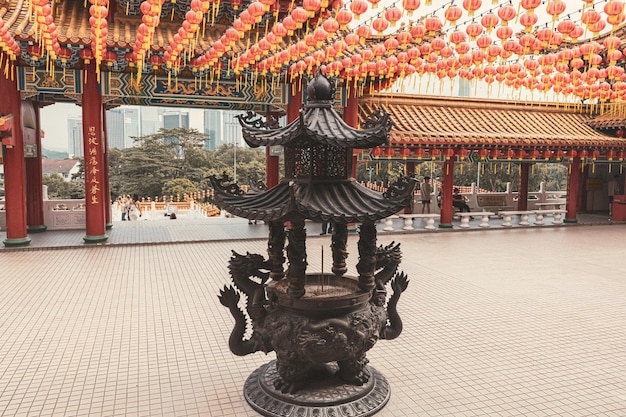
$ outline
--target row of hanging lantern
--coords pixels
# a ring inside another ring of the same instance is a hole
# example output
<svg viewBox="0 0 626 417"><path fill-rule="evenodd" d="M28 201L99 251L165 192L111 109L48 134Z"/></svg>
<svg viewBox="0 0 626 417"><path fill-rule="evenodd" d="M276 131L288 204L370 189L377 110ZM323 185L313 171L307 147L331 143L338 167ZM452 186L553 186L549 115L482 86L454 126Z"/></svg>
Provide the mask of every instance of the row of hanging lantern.
<svg viewBox="0 0 626 417"><path fill-rule="evenodd" d="M33 18L34 24L34 37L37 43L36 47L31 49L37 59L43 55L47 51L47 64L50 72L54 70L53 62L61 52L62 48L58 40L57 28L53 18L52 6L49 0L32 0L30 5L29 14Z"/></svg>
<svg viewBox="0 0 626 417"><path fill-rule="evenodd" d="M584 160L596 161L602 156L602 152L596 149L592 150L580 149L555 150L547 149L490 149L482 148L474 151L478 161L494 160L503 161L571 161L578 157ZM465 161L473 151L467 148L437 147L418 147L414 148L404 147L377 147L370 150L370 154L373 159L378 159L427 160L448 160L456 159L460 161ZM610 162L614 161L623 162L626 157L626 151L610 149L604 152L604 159Z"/></svg>
<svg viewBox="0 0 626 417"><path fill-rule="evenodd" d="M336 30L336 26L350 20L349 12L342 8L334 18L330 18L303 40L258 63L254 68L262 75L270 73L279 74L284 66L303 55L307 55L289 66L290 81L306 72L310 74L321 64L325 63L329 66L328 73L350 80L362 81L369 77L394 79L415 73L435 73L439 79L459 76L468 80L483 79L488 83L499 82L515 88L524 87L546 92L551 89L558 93L573 94L585 98L598 98L602 100L622 98L625 89L623 68L615 65L622 56L619 38L610 37L605 40L609 68L597 68L604 60L598 53L603 47L596 43L558 52L559 58L551 53L539 67L533 58L523 62L530 71L512 72L519 65L510 65L511 75L508 64L493 66L494 61L508 59L516 52L521 58L530 52L537 53L548 46L557 47L562 42L563 34L579 37L583 30L579 26L577 31L565 22L557 27L558 32L548 28L540 29L536 36L531 34L523 35L519 41L508 39L512 34L512 29L506 26L516 13L512 6L503 6L498 10L499 18L492 13L484 14L480 24L469 25L465 30L471 38L475 38L478 49L472 51L464 33L455 30L450 36L450 42L455 44L454 49L442 38L438 37L429 42L423 42L426 33L434 33L441 29L441 23L436 16L429 16L423 24L412 25L410 29L387 39L384 44L375 45L373 55L368 48L354 55L351 63L347 59L328 61L367 39L371 33L368 26L361 26L353 33L349 33L323 50L315 50L314 45L324 43ZM372 25L379 33L386 29L388 20L393 26L399 17L399 10L394 5L385 12L386 21L381 18L375 19ZM500 18L503 26L498 28L499 35L504 42L504 47L491 44L491 37L478 34L484 31L490 32L498 23ZM565 88L570 82L568 71L589 68L588 76L579 77L582 73L574 74L573 84L579 88ZM409 48L407 54L393 55L398 48L405 48L411 41L422 42L420 48ZM355 15L364 11L366 6L359 8L355 6L364 2L350 3ZM548 4L548 12L554 16L563 8ZM376 59L371 62L360 62L360 55L369 55ZM452 22L457 18L448 13L446 18ZM615 84L609 84L605 79L611 81L620 80ZM255 59L245 59L246 66ZM532 9L530 4L526 4L530 14ZM406 63L408 55L412 63ZM452 56L455 52L460 55L456 57Z"/></svg>
<svg viewBox="0 0 626 417"><path fill-rule="evenodd" d="M369 7L365 0L354 0L347 9L338 1L330 7L320 0L304 0L299 7L295 3L287 16L256 43L243 45L241 40L267 11L278 11L276 0L253 1L204 55L192 56L200 26L208 17L210 7L220 3L213 0L192 0L182 25L169 44L163 56L151 53L152 39L160 21L161 7L165 0L145 0L141 5L142 21L137 30L137 39L130 54L124 56L131 66L137 65L140 74L147 59L154 68L163 65L177 73L183 65L188 65L195 74L220 70L224 55L229 49L238 48L228 66L238 76L246 70L262 76L281 76L287 67L288 81L311 73L324 64L328 73L342 78L348 82L371 82L379 88L388 87L394 80L415 74L430 75L439 79L460 77L471 81L482 80L489 84L496 82L515 88L523 87L545 92L551 90L585 99L624 100L626 92L624 69L617 63L622 61L621 40L614 36L607 37L603 45L593 42L556 51L564 39L577 39L588 30L596 34L602 30L602 15L593 8L593 2L585 0L581 18L584 29L568 18L550 28L546 27L530 33L537 20L534 11L543 2L532 0L521 0L517 11L511 4L505 4L480 16L463 30L455 28L447 38L441 36L442 27L455 25L465 12L469 16L480 10L481 2L462 4L463 10L453 2L442 8L445 17L443 21L433 13L418 23L406 25L383 42L365 47L373 32L381 34L398 23L403 15L411 14L421 6L419 0L402 0L402 8L395 5L386 8L368 24L363 24L348 33L343 33L354 18L366 12ZM109 0L90 0L91 52L81 53L84 61L95 58L98 65L103 61L110 65L117 59L117 55L106 49L108 32L107 19ZM36 21L41 20L47 29L40 28L45 46L32 45L28 52L35 58L42 55L49 46L53 58L61 52L50 12L49 0L31 0L33 9L37 8ZM610 0L604 6L607 22L615 26L623 22L623 2ZM288 35L312 17L325 17L307 31L299 42L289 44ZM545 3L546 11L556 22L565 9L563 1L552 0ZM519 20L528 32L514 40L510 22ZM7 44L11 39L10 34L2 46L5 51L18 48ZM495 30L501 45L494 44L489 34ZM535 59L534 55L551 49L555 51ZM514 54L518 55L519 62L508 62ZM379 1L370 0L373 9ZM5 38L0 25L0 37ZM63 58L71 51L62 52Z"/></svg>
<svg viewBox="0 0 626 417"><path fill-rule="evenodd" d="M21 53L21 49L18 42L14 38L9 31L8 26L4 20L0 19L0 49L3 54L3 57L7 55L7 60L5 66L5 73L7 73L9 69L9 65L13 63ZM0 61L0 70L2 67L3 62Z"/></svg>
<svg viewBox="0 0 626 417"><path fill-rule="evenodd" d="M96 68L98 80L100 76L100 65L105 59L106 54L107 56L108 23L107 19L109 11L109 0L88 0L91 5L89 9L90 17L89 21L91 29L91 47L96 63Z"/></svg>

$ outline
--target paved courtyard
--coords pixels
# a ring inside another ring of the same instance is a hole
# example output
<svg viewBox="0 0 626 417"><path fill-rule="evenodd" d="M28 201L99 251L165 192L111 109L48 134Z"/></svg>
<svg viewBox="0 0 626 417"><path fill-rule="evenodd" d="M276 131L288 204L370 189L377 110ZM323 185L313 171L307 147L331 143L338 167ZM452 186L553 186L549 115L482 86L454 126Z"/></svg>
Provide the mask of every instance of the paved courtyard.
<svg viewBox="0 0 626 417"><path fill-rule="evenodd" d="M399 339L379 342L369 353L370 364L384 374L392 387L391 400L378 416L626 416L626 277L624 273L624 225L587 226L478 230L468 233L379 234L379 243L401 242L405 256L401 267L412 279L398 306L405 328ZM231 354L226 343L234 320L217 299L218 290L228 283L227 266L230 251L266 253L266 240L245 232L247 225L234 229L221 240L142 245L125 244L117 227L118 245L60 248L34 247L26 251L0 250L0 416L255 416L243 398L242 386L251 372L275 356L259 353L239 358ZM330 237L314 235L308 238L309 271L321 269L321 247L330 244ZM349 262L354 274L357 254L355 237L351 236ZM142 228L135 224L130 232L142 236Z"/></svg>

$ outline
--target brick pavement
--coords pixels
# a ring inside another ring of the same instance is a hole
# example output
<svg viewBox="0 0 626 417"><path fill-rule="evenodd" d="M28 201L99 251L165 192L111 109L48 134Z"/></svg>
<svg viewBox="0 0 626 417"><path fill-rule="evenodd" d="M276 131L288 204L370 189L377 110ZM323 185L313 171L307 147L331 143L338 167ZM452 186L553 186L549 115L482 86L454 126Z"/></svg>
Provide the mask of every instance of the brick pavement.
<svg viewBox="0 0 626 417"><path fill-rule="evenodd" d="M405 332L396 340L379 342L368 354L371 364L385 375L393 389L391 399L379 416L626 416L626 325L626 282L622 267L624 225L608 226L478 230L472 233L446 233L380 234L378 243L401 242L405 256L402 266L412 280L399 305ZM266 240L240 238L249 225L243 224L227 232L234 240L152 245L114 245L49 250L5 251L0 256L0 416L255 416L243 398L242 385L252 371L275 356L258 353L241 358L231 354L226 343L234 320L217 299L217 292L228 280L226 264L231 251L266 253ZM319 270L321 246L330 244L329 236L311 236L308 241L309 270ZM354 236L350 241L350 264L353 274L357 249ZM141 237L141 229L128 231Z"/></svg>

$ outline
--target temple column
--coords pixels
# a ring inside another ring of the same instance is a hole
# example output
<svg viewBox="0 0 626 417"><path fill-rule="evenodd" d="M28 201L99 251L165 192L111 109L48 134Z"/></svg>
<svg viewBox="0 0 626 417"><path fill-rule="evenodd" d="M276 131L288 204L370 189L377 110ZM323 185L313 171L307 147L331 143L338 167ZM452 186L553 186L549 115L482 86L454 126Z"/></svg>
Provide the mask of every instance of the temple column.
<svg viewBox="0 0 626 417"><path fill-rule="evenodd" d="M112 204L111 197L110 184L109 159L108 136L106 118L106 109L104 105L102 107L102 114L103 138L104 144L103 148L104 156L104 194L106 202L105 207L105 221L106 229L109 230L112 228L111 212L111 208Z"/></svg>
<svg viewBox="0 0 626 417"><path fill-rule="evenodd" d="M452 156L450 159L446 159L443 164L443 177L441 195L441 206L440 221L439 228L452 228L452 220L453 216L452 199L454 183L454 160Z"/></svg>
<svg viewBox="0 0 626 417"><path fill-rule="evenodd" d="M567 186L566 216L564 220L565 223L577 223L577 204L579 195L580 179L580 167L581 161L580 157L575 157L570 164Z"/></svg>
<svg viewBox="0 0 626 417"><path fill-rule="evenodd" d="M517 210L523 211L527 210L528 204L529 180L529 171L530 163L522 162L520 164L520 176L519 180L518 193Z"/></svg>
<svg viewBox="0 0 626 417"><path fill-rule="evenodd" d="M267 146L266 149L266 179L265 183L267 188L268 189L273 187L279 183L279 156L272 155L271 147ZM268 120L275 115L268 111L267 118Z"/></svg>
<svg viewBox="0 0 626 417"><path fill-rule="evenodd" d="M287 105L287 123L291 123L299 117L302 105L303 89L294 84L286 87L289 89L289 97ZM269 189L277 185L279 181L279 157L271 155L271 151L270 147L266 147L266 187Z"/></svg>
<svg viewBox="0 0 626 417"><path fill-rule="evenodd" d="M47 227L44 223L43 192L42 163L41 127L40 108L36 102L28 102L34 111L35 117L35 140L36 156L25 158L26 177L27 209L27 230L31 233L45 232Z"/></svg>
<svg viewBox="0 0 626 417"><path fill-rule="evenodd" d="M279 157L271 155L271 148L268 146L266 146L266 185L268 189L273 187L278 184L279 180Z"/></svg>
<svg viewBox="0 0 626 417"><path fill-rule="evenodd" d="M84 157L86 213L86 236L82 239L87 243L96 243L106 241L109 237L105 234L106 228L105 209L108 199L105 194L105 158L102 116L102 102L99 85L95 69L95 61L87 65L83 74L82 110Z"/></svg>
<svg viewBox="0 0 626 417"><path fill-rule="evenodd" d="M358 93L357 88L350 88L346 87L346 106L344 107L343 118L344 122L351 127L358 128ZM358 155L355 153L352 156L351 171L350 175L356 179L357 173ZM352 152L362 152L363 151L359 149Z"/></svg>
<svg viewBox="0 0 626 417"><path fill-rule="evenodd" d="M414 178L416 162L414 161L407 161L405 164L405 175ZM411 214L412 212L413 200L414 196L411 196L411 200L410 204L406 207L405 206L404 213L407 214Z"/></svg>
<svg viewBox="0 0 626 417"><path fill-rule="evenodd" d="M0 90L4 96L0 103L0 115L12 115L12 119L9 123L11 136L2 139L2 146L4 153L4 171L5 205L7 229L6 239L2 242L5 246L10 247L29 245L31 240L27 233L26 179L26 166L25 162L21 112L21 98L17 83L16 67L8 63L8 58L4 53L0 53L0 68L8 67L8 71L0 71Z"/></svg>

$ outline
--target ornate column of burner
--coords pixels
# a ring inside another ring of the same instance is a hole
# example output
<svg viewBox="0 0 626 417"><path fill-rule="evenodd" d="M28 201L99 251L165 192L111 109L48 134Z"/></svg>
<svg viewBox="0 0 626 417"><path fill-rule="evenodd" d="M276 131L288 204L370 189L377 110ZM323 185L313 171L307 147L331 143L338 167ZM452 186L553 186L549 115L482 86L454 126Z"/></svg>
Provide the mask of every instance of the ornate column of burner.
<svg viewBox="0 0 626 417"><path fill-rule="evenodd" d="M335 275L342 276L347 272L347 266L346 261L348 254L347 250L348 232L348 228L346 222L338 222L334 226L331 245L333 261L332 271Z"/></svg>
<svg viewBox="0 0 626 417"><path fill-rule="evenodd" d="M384 376L369 365L365 354L380 339L393 339L401 333L402 325L397 309L398 300L409 284L406 275L398 270L401 259L399 244L392 243L377 247L375 222L402 210L410 201L415 183L404 178L383 194L365 188L351 177L352 150L372 148L387 142L391 125L388 115L377 111L361 130L348 126L333 109L335 84L319 73L307 86L307 104L297 118L284 127L270 127L252 113L239 117L244 138L249 146L284 146L285 178L274 187L243 192L225 176L211 179L216 192L217 205L238 217L264 221L269 224L267 260L261 255L233 253L228 265L233 286L225 286L219 294L220 302L230 310L236 322L229 339L229 347L234 354L243 355L257 351L276 351L276 360L263 365L251 374L244 385L244 395L250 406L265 416L369 416L381 410L390 398L390 388ZM335 225L331 245L333 262L332 273L308 271L305 220L317 222L330 221ZM347 275L348 223L360 223L358 277ZM240 291L248 298L245 312L239 307ZM388 283L394 292L386 303ZM286 235L283 227L286 223L290 225Z"/></svg>
<svg viewBox="0 0 626 417"><path fill-rule="evenodd" d="M376 267L376 227L373 221L366 221L361 226L359 234L360 236L358 243L359 256L360 258L356 268L359 273L358 282L358 287L364 291L371 291L375 286L374 275Z"/></svg>
<svg viewBox="0 0 626 417"><path fill-rule="evenodd" d="M283 265L285 261L284 252L286 239L286 235L283 221L270 221L269 228L268 251L269 262L271 266L270 273L270 278L275 281L281 280L285 275Z"/></svg>
<svg viewBox="0 0 626 417"><path fill-rule="evenodd" d="M287 294L295 298L299 298L303 296L305 292L306 268L307 260L306 249L306 232L304 219L296 219L291 221L292 226L288 233L287 257L289 264L287 272L288 287Z"/></svg>

